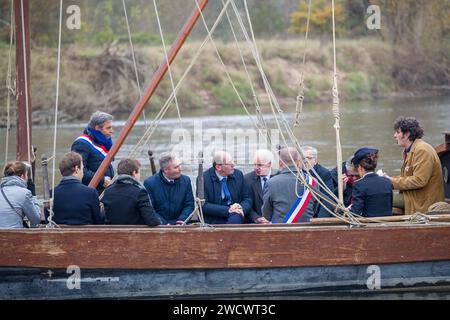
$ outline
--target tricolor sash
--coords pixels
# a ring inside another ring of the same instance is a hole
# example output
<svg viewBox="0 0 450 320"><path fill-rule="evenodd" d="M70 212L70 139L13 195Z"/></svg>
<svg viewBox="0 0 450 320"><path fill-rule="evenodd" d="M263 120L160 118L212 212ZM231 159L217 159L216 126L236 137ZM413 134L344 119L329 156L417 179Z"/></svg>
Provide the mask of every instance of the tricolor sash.
<svg viewBox="0 0 450 320"><path fill-rule="evenodd" d="M86 134L82 134L82 135L78 137L75 141L79 140L90 146L95 152L99 154L103 157L105 158L107 156L108 152L108 151L104 146L95 144L90 136Z"/></svg>
<svg viewBox="0 0 450 320"><path fill-rule="evenodd" d="M305 186L303 186L303 191L302 195L298 198L293 207L285 217L282 222L288 224L295 223L296 223L301 216L305 210L311 199L311 191ZM313 187L317 184L316 183L314 179L310 175L306 175L307 180L309 185Z"/></svg>

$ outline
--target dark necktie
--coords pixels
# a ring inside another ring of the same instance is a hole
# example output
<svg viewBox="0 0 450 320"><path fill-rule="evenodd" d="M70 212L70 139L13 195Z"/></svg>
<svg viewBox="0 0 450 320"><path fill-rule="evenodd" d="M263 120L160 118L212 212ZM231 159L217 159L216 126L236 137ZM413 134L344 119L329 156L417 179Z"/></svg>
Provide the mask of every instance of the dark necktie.
<svg viewBox="0 0 450 320"><path fill-rule="evenodd" d="M231 203L231 196L230 192L228 188L227 182L227 178L223 178L221 181L223 196L223 201L227 203L227 205L230 205Z"/></svg>
<svg viewBox="0 0 450 320"><path fill-rule="evenodd" d="M267 177L263 177L263 195L266 191L267 189L267 179L268 181Z"/></svg>

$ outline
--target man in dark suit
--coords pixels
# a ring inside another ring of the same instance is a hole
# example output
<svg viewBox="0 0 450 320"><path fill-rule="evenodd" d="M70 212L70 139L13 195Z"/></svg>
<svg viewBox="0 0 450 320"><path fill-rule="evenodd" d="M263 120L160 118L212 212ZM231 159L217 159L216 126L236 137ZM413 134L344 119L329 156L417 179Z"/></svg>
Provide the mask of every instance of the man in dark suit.
<svg viewBox="0 0 450 320"><path fill-rule="evenodd" d="M329 170L318 163L318 150L311 146L306 146L301 148L304 156L304 167L307 172L318 181L319 185L320 192L325 196L331 197L325 187L325 186L332 192L334 192L333 178ZM314 211L314 217L329 217L330 215L328 211L321 205L318 203ZM323 187L322 183L325 185ZM332 210L334 208L329 208Z"/></svg>
<svg viewBox="0 0 450 320"><path fill-rule="evenodd" d="M263 196L264 192L267 188L267 184L270 178L278 174L280 172L276 169L272 169L273 155L269 150L261 149L256 151L254 159L254 171L247 173L244 177L247 184L250 189L250 194L253 200L252 207L248 216L248 221L252 223L257 223L266 224L270 222L267 219L263 217L261 209L263 204Z"/></svg>
<svg viewBox="0 0 450 320"><path fill-rule="evenodd" d="M249 212L252 206L252 202L249 191L244 179L243 173L239 170L235 169L233 160L229 153L222 151L217 151L214 156L213 161L213 166L209 169L205 171L203 175L204 179L205 203L203 207L203 211L205 222L211 224L240 224L244 222L244 218Z"/></svg>
<svg viewBox="0 0 450 320"><path fill-rule="evenodd" d="M86 186L81 183L83 175L83 161L81 155L75 152L68 152L63 158L59 164L59 169L63 177L60 183L54 188L54 203L53 208L54 214L53 221L59 224L77 225L90 224L99 224L103 223L103 217L100 212L100 206L97 190Z"/></svg>

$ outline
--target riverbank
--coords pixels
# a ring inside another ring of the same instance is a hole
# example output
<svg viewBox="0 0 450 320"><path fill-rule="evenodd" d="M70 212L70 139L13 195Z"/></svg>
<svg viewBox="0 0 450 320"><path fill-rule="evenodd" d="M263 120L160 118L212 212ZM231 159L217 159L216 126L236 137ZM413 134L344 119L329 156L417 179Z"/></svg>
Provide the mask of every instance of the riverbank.
<svg viewBox="0 0 450 320"><path fill-rule="evenodd" d="M118 117L128 115L139 96L132 56L127 46L85 47L72 45L62 50L62 56L59 107L59 121L87 120L92 111L100 109L114 114ZM342 40L337 42L337 55L339 91L341 101L381 99L385 98L434 96L450 94L449 79L434 80L441 77L433 67L428 68L426 62L411 69L411 61L405 60L400 67L394 60L391 47L387 43L372 39ZM225 107L238 106L239 102L211 46L207 46L200 58L183 84L177 97L182 109L219 109ZM303 42L295 40L266 40L257 42L266 72L275 93L283 105L290 106L295 104L302 67ZM55 96L57 51L53 48L34 48L32 52L32 87L33 121L38 124L53 123ZM304 69L305 103L331 101L333 61L332 47L311 39L308 43L306 62ZM234 82L246 104L253 106L251 86L235 43L218 42L219 50ZM135 49L141 90L144 90L163 57L163 49L158 46L140 46ZM185 44L173 66L172 71L175 81L179 79L199 47L199 42ZM241 43L247 67L255 89L264 109L265 105L264 87L250 51ZM171 84L166 76L148 106L149 111L159 109L171 93ZM6 126L6 87L0 88L0 126ZM0 47L0 74L7 75L8 47ZM440 60L441 67L450 69L449 60L445 58ZM405 85L405 79L415 79ZM392 70L401 71L400 76Z"/></svg>

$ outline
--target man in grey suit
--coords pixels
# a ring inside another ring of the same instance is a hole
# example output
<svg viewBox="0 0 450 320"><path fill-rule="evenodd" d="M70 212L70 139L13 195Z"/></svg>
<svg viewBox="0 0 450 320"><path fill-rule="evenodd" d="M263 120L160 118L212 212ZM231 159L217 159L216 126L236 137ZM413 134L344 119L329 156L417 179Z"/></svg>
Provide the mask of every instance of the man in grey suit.
<svg viewBox="0 0 450 320"><path fill-rule="evenodd" d="M267 186L267 190L264 194L263 199L262 213L265 218L273 223L285 223L308 222L313 217L315 204L316 200L309 190L301 181L297 181L298 168L308 183L314 190L318 191L318 184L313 178L302 170L301 157L298 151L295 148L287 147L280 150L280 154L279 165L282 172L270 179Z"/></svg>
<svg viewBox="0 0 450 320"><path fill-rule="evenodd" d="M255 152L254 163L254 171L247 173L244 178L250 189L250 193L253 201L252 206L248 218L250 222L265 224L270 222L262 216L263 194L267 188L268 180L279 173L278 169L273 169L272 166L274 159L272 152L265 149L260 149Z"/></svg>

